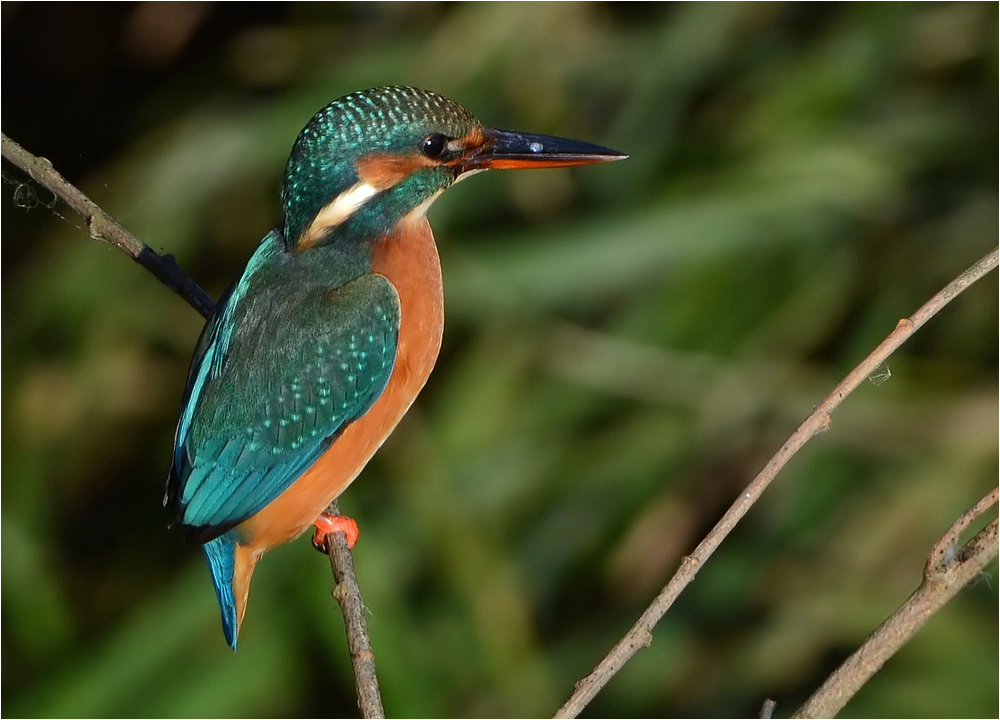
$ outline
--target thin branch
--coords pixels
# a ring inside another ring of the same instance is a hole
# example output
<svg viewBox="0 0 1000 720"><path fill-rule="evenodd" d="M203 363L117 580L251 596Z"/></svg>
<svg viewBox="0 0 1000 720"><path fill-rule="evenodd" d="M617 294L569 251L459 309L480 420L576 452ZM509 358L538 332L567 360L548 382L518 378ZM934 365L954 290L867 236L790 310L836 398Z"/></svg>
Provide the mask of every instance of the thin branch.
<svg viewBox="0 0 1000 720"><path fill-rule="evenodd" d="M56 171L49 160L33 155L1 132L3 156L27 173L35 181L52 192L87 221L91 237L113 244L131 257L179 295L207 320L214 314L215 306L210 296L182 270L171 255L159 255L126 230L101 208ZM354 668L360 706L366 717L383 717L373 656L364 615L364 606L346 537L341 533L335 533L330 538L328 549L336 585L334 595L341 607ZM355 656L365 658L368 662L358 662Z"/></svg>
<svg viewBox="0 0 1000 720"><path fill-rule="evenodd" d="M762 705L759 715L760 720L771 720L773 717L777 702L771 699L766 699Z"/></svg>
<svg viewBox="0 0 1000 720"><path fill-rule="evenodd" d="M114 245L152 273L165 285L175 291L206 319L214 313L214 303L209 295L183 272L172 255L160 255L127 231L102 209L56 171L49 160L35 156L1 132L3 156L49 190L87 221L91 237Z"/></svg>
<svg viewBox="0 0 1000 720"><path fill-rule="evenodd" d="M349 548L347 537L342 531L326 535L326 551L329 556L335 581L333 596L341 606L344 617L349 650L356 680L359 708L364 718L385 718L380 694L374 658L365 617L366 612L354 570L353 557ZM324 513L333 515L339 514L338 504L335 499Z"/></svg>
<svg viewBox="0 0 1000 720"><path fill-rule="evenodd" d="M813 437L829 428L831 414L849 394L878 369L892 353L950 301L998 264L998 247L949 284L917 310L911 317L900 320L891 334L867 357L844 378L771 458L764 468L744 490L715 526L688 556L684 557L678 570L629 631L587 677L577 683L574 693L555 714L556 718L575 718L607 683L640 648L649 646L652 641L651 631L707 560L762 494L776 475L802 446Z"/></svg>
<svg viewBox="0 0 1000 720"><path fill-rule="evenodd" d="M977 518L998 502L998 492L996 488L955 522L930 552L921 584L905 603L896 610L822 685L792 717L801 718L834 717L857 692L923 625L927 620L985 568L998 555L998 519L994 520L959 550L957 537Z"/></svg>

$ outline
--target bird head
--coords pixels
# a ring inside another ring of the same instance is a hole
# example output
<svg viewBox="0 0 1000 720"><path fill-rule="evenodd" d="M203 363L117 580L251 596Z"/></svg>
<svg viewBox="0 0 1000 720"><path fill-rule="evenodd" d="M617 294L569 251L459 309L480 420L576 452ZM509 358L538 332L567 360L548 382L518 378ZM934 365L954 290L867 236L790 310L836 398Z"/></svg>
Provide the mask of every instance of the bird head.
<svg viewBox="0 0 1000 720"><path fill-rule="evenodd" d="M289 159L282 186L283 234L287 249L299 252L335 242L381 237L393 230L404 218L425 212L430 203L445 189L462 177L482 170L556 167L618 160L627 156L596 145L561 138L485 128L465 107L434 93L410 87L384 87L353 93L333 101L314 116L298 136Z"/></svg>

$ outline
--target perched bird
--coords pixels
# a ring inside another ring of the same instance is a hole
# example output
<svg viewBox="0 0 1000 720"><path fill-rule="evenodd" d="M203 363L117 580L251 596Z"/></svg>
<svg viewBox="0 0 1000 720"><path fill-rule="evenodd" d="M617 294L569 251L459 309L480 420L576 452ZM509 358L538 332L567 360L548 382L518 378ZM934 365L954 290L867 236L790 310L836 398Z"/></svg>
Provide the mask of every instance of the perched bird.
<svg viewBox="0 0 1000 720"><path fill-rule="evenodd" d="M356 477L403 416L427 380L439 352L443 328L443 289L438 253L425 213L432 201L457 180L482 170L565 166L618 160L626 156L609 149L572 140L486 128L464 107L432 92L406 87L385 87L349 94L330 103L311 119L294 143L281 188L283 219L260 243L237 282L226 293L200 336L190 370L177 432L165 500L191 538L203 545L220 607L225 638L235 650L254 566L267 548L292 540L315 524L319 533L351 528L353 521L333 520L322 513Z"/></svg>

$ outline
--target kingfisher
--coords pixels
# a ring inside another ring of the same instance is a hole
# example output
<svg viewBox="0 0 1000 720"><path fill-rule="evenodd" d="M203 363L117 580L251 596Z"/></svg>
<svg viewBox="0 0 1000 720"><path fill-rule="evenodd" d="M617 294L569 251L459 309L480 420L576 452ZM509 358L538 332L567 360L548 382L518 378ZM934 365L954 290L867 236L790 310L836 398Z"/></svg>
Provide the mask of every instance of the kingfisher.
<svg viewBox="0 0 1000 720"><path fill-rule="evenodd" d="M353 481L407 411L426 382L438 356L443 334L443 288L439 254L425 214L433 201L453 183L483 170L557 167L614 161L627 156L596 144L485 127L466 108L433 92L409 87L382 87L349 94L333 101L312 117L295 141L282 179L280 224L263 237L237 281L224 294L200 336L188 374L164 501L192 541L202 544L221 611L223 634L235 651L254 567L265 551L316 527L315 545L322 547L326 533L344 531L352 546L358 535L352 519L323 513Z"/></svg>

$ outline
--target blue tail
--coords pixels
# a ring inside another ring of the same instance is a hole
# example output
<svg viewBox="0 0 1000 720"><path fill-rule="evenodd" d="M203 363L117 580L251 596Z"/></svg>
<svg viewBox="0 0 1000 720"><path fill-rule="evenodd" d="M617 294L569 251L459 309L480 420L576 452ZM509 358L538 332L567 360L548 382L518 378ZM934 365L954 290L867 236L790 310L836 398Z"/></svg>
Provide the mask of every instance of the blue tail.
<svg viewBox="0 0 1000 720"><path fill-rule="evenodd" d="M223 629L227 642L232 649L236 651L238 630L237 615L232 584L233 578L236 542L225 534L202 545L204 550L211 574L221 612L221 617Z"/></svg>

